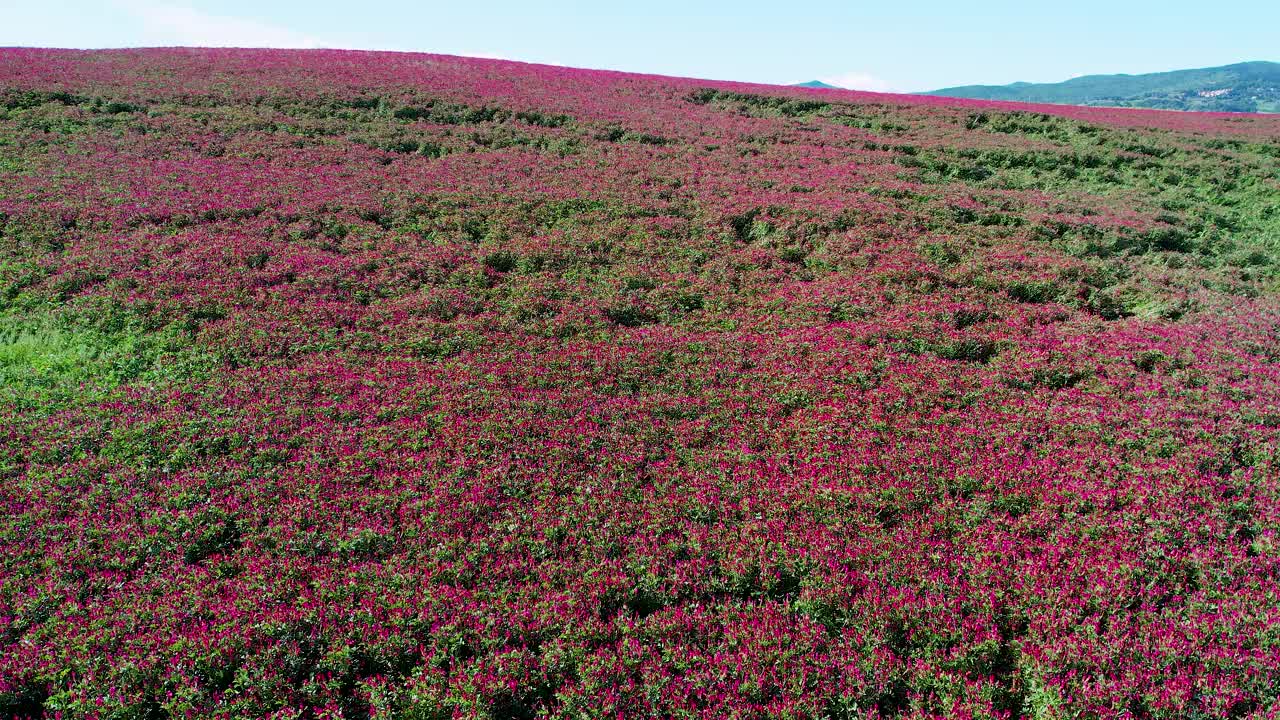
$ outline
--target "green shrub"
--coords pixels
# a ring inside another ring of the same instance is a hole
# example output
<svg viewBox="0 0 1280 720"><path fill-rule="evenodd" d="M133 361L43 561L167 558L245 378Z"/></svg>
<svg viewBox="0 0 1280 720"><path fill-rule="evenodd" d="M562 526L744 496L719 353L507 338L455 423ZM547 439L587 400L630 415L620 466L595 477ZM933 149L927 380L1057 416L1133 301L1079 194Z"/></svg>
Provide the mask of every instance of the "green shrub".
<svg viewBox="0 0 1280 720"><path fill-rule="evenodd" d="M496 272L505 273L512 271L518 267L520 259L518 255L504 250L500 250L485 255L482 259L482 264L487 267Z"/></svg>
<svg viewBox="0 0 1280 720"><path fill-rule="evenodd" d="M1061 296L1062 290L1053 280L1016 280L1006 285L1005 289L1009 296L1020 302L1029 303L1044 303L1056 301Z"/></svg>
<svg viewBox="0 0 1280 720"><path fill-rule="evenodd" d="M213 555L232 551L240 547L242 534L239 526L233 518L219 517L216 513L200 519L194 537L184 550L184 561L190 564L200 564Z"/></svg>
<svg viewBox="0 0 1280 720"><path fill-rule="evenodd" d="M933 345L933 351L938 357L944 359L980 363L986 363L999 353L999 344L988 340L973 338L966 338L958 341Z"/></svg>
<svg viewBox="0 0 1280 720"><path fill-rule="evenodd" d="M652 311L634 304L622 304L605 309L604 314L611 322L623 327L636 327L654 323L658 319Z"/></svg>
<svg viewBox="0 0 1280 720"><path fill-rule="evenodd" d="M795 246L788 246L779 250L779 258L785 262L792 263L799 263L804 261L808 254L804 248Z"/></svg>
<svg viewBox="0 0 1280 720"><path fill-rule="evenodd" d="M1134 366L1138 369L1144 372L1152 372L1158 368L1167 367L1170 362L1170 358L1163 352L1156 350L1148 350L1137 353L1132 359Z"/></svg>

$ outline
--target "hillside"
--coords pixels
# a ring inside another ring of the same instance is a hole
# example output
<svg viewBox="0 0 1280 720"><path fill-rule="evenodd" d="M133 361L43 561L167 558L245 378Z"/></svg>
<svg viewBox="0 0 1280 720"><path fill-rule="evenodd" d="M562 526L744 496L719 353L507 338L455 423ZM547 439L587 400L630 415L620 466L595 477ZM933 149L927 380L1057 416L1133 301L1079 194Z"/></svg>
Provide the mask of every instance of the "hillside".
<svg viewBox="0 0 1280 720"><path fill-rule="evenodd" d="M99 51L0 49L0 717L87 718L1266 718L1280 699L1280 117L1104 109L782 88L407 53L166 49Z"/></svg>
<svg viewBox="0 0 1280 720"><path fill-rule="evenodd" d="M1084 105L1152 108L1195 111L1254 112L1280 112L1280 62L1250 62L1220 67L1136 75L1099 75L1078 77L1060 83L1038 84L1021 82L1002 86L977 85L942 89L925 94L954 97Z"/></svg>

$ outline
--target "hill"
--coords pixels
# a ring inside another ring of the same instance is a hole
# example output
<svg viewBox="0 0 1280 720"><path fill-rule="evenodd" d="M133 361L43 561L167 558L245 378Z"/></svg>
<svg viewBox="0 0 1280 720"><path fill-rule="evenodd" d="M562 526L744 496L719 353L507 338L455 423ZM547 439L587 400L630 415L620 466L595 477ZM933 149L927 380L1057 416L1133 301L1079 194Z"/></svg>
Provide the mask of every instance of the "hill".
<svg viewBox="0 0 1280 720"><path fill-rule="evenodd" d="M1220 67L1135 75L1099 75L1078 77L1060 83L1036 84L1022 82L1003 86L977 85L942 89L925 94L942 96L1032 102L1104 106L1153 108L1196 111L1256 112L1280 112L1280 62L1249 62Z"/></svg>
<svg viewBox="0 0 1280 720"><path fill-rule="evenodd" d="M407 53L173 49L94 51L0 49L0 717L127 718L1259 718L1280 705L1280 176L1280 117L1171 113L806 90Z"/></svg>
<svg viewBox="0 0 1280 720"><path fill-rule="evenodd" d="M813 80L807 82L794 84L794 87L799 87L819 89L841 89L836 86L817 80Z"/></svg>

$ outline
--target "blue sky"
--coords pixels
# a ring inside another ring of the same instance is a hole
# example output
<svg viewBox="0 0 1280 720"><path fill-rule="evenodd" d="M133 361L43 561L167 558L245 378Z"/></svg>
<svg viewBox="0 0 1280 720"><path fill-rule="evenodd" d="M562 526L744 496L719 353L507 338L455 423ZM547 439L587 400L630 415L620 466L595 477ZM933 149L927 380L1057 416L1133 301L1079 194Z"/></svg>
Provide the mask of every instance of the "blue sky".
<svg viewBox="0 0 1280 720"><path fill-rule="evenodd" d="M256 0L0 0L0 46L110 47L186 45L272 47L335 47L435 52L706 78L782 83L819 79L858 89L917 91L959 84L1062 80L1082 74L1121 72L1135 73L1225 64L1246 60L1280 60L1280 2L1221 0L1214 2L1080 0L1045 3L1029 0L968 3L941 0L857 2L794 0L784 3L654 0L642 4L570 0L552 3L515 0L454 1L366 0L338 3Z"/></svg>

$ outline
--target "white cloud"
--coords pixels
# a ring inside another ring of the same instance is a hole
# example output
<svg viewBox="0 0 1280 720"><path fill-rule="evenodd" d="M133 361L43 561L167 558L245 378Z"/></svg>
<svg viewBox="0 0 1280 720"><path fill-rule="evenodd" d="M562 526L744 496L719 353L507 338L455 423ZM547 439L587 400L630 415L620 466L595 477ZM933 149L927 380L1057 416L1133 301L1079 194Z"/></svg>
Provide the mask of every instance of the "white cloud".
<svg viewBox="0 0 1280 720"><path fill-rule="evenodd" d="M284 48L305 48L334 47L336 43L327 42L317 37L268 23L249 18L211 14L185 5L147 2L143 0L124 0L119 4L140 22L148 44L214 47Z"/></svg>
<svg viewBox="0 0 1280 720"><path fill-rule="evenodd" d="M879 92L892 92L894 88L886 81L869 73L861 72L850 72L839 75L820 77L820 81L846 89Z"/></svg>

